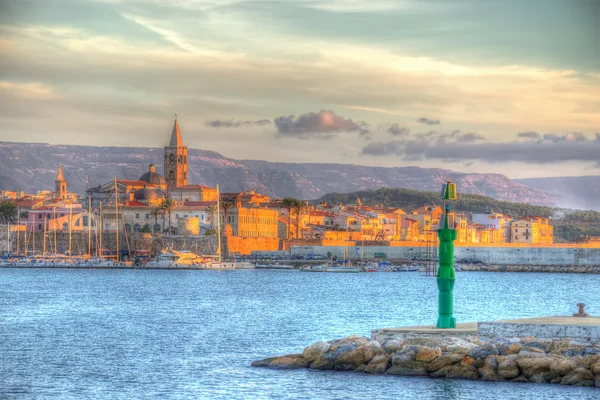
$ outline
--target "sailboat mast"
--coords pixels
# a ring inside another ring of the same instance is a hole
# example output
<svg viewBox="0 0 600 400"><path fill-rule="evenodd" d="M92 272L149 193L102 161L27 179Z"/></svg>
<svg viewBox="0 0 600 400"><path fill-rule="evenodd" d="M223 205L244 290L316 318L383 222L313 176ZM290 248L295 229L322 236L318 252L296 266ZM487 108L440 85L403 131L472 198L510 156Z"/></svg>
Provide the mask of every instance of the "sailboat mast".
<svg viewBox="0 0 600 400"><path fill-rule="evenodd" d="M20 210L18 207L17 212L18 210L17 225L17 231L16 229L17 235L17 255L20 255Z"/></svg>
<svg viewBox="0 0 600 400"><path fill-rule="evenodd" d="M54 255L56 256L58 253L58 247L56 247L56 228L57 224L56 217L56 207L54 207Z"/></svg>
<svg viewBox="0 0 600 400"><path fill-rule="evenodd" d="M102 201L100 201L99 211L100 223L100 233L99 242L100 252L101 252L100 256L104 256L102 239L103 227L103 216L102 205Z"/></svg>
<svg viewBox="0 0 600 400"><path fill-rule="evenodd" d="M92 223L91 204L91 195L89 195L88 198L88 257L91 258L91 227Z"/></svg>
<svg viewBox="0 0 600 400"><path fill-rule="evenodd" d="M71 260L72 256L72 203L70 203L69 206L69 257Z"/></svg>
<svg viewBox="0 0 600 400"><path fill-rule="evenodd" d="M114 177L115 197L115 210L116 232L116 255L117 263L119 260L119 233L118 212L118 193L117 182L116 177Z"/></svg>
<svg viewBox="0 0 600 400"><path fill-rule="evenodd" d="M216 186L217 192L217 235L218 247L217 245L218 251L217 250L218 257L218 261L221 262L222 254L221 232L221 214L220 195L220 191L218 183Z"/></svg>
<svg viewBox="0 0 600 400"><path fill-rule="evenodd" d="M46 242L47 224L47 215L45 215L44 217L44 221L43 240L43 252L42 256L45 257L46 257Z"/></svg>

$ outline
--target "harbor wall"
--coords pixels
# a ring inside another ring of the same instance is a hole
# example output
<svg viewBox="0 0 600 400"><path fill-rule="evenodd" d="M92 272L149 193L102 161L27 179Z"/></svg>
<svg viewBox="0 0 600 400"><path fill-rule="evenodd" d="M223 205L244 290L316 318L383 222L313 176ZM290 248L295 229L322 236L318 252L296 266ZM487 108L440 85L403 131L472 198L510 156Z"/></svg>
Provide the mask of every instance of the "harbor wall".
<svg viewBox="0 0 600 400"><path fill-rule="evenodd" d="M458 260L464 259L473 260L485 264L510 265L563 265L567 266L574 265L595 266L600 265L600 248L596 247L576 246L569 247L565 246L556 247L548 246L508 246L504 247L497 245L493 246L456 246L455 255ZM423 257L424 247L417 244L410 246L354 246L347 248L351 258L357 258L357 254L364 259L383 258L393 260L418 260ZM302 256L315 255L344 257L346 250L346 246L292 246L291 251L292 255Z"/></svg>

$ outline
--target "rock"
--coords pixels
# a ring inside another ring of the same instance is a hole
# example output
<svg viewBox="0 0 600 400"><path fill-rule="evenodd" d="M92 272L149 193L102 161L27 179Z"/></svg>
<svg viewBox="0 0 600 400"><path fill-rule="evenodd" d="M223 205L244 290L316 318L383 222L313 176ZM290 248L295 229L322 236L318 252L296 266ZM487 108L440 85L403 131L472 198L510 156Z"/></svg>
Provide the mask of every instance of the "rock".
<svg viewBox="0 0 600 400"><path fill-rule="evenodd" d="M520 339L520 341L521 344L527 344L532 342L535 341L535 337L531 336L526 336Z"/></svg>
<svg viewBox="0 0 600 400"><path fill-rule="evenodd" d="M416 355L415 351L410 350L409 351L401 352L394 355L393 355L392 359L392 363L393 365L397 365L396 360L406 360L415 361Z"/></svg>
<svg viewBox="0 0 600 400"><path fill-rule="evenodd" d="M506 360L499 361L498 367L497 371L500 376L506 379L512 379L517 377L520 373L519 367L516 362L508 358L504 359Z"/></svg>
<svg viewBox="0 0 600 400"><path fill-rule="evenodd" d="M312 362L324 354L330 349L331 345L328 343L323 341L319 341L305 348L303 354L304 359L308 361L308 362Z"/></svg>
<svg viewBox="0 0 600 400"><path fill-rule="evenodd" d="M340 353L335 360L333 365L335 370L353 370L362 364L368 364L375 356L385 352L377 341L370 341L363 345L361 345L354 349Z"/></svg>
<svg viewBox="0 0 600 400"><path fill-rule="evenodd" d="M507 354L518 354L521 350L521 345L518 343L513 343L509 345L507 350Z"/></svg>
<svg viewBox="0 0 600 400"><path fill-rule="evenodd" d="M368 367L364 364L362 364L358 366L354 371L355 372L364 372L366 371L366 367Z"/></svg>
<svg viewBox="0 0 600 400"><path fill-rule="evenodd" d="M528 380L529 382L538 383L547 383L547 382L541 374L538 374L534 375Z"/></svg>
<svg viewBox="0 0 600 400"><path fill-rule="evenodd" d="M328 370L333 369L336 365L337 360L344 355L343 361L352 356L348 355L361 346L367 345L369 342L365 337L351 336L346 338L334 340L328 343L331 345L328 351L315 359L310 365L310 369ZM351 368L352 370L358 367L363 362L359 362L355 364L350 364L338 365L337 368L340 369ZM352 357L359 358L358 354L354 354Z"/></svg>
<svg viewBox="0 0 600 400"><path fill-rule="evenodd" d="M594 385L594 381L592 380L585 380L587 381L582 381L575 384L572 386L585 387L593 387Z"/></svg>
<svg viewBox="0 0 600 400"><path fill-rule="evenodd" d="M421 337L419 338L414 338L404 339L405 344L409 345L427 347L440 347L442 343L438 339L434 338L429 338Z"/></svg>
<svg viewBox="0 0 600 400"><path fill-rule="evenodd" d="M385 342L382 347L388 353L396 353L404 344L404 342L400 339L392 339Z"/></svg>
<svg viewBox="0 0 600 400"><path fill-rule="evenodd" d="M580 367L576 368L570 372L561 379L560 383L564 385L575 385L582 382L587 381L592 381L593 384L594 377L592 373L588 370L584 368Z"/></svg>
<svg viewBox="0 0 600 400"><path fill-rule="evenodd" d="M272 358L267 358L262 360L258 360L251 363L251 366L256 367L267 367L269 364L275 357L270 357Z"/></svg>
<svg viewBox="0 0 600 400"><path fill-rule="evenodd" d="M593 374L597 376L600 375L600 360L596 362L591 366L591 370Z"/></svg>
<svg viewBox="0 0 600 400"><path fill-rule="evenodd" d="M547 345L546 350L547 353L552 354L561 354L561 352L569 347L569 341L565 340L561 340L559 341L554 341Z"/></svg>
<svg viewBox="0 0 600 400"><path fill-rule="evenodd" d="M586 356L582 362L583 366L591 370L593 365L597 362L599 362L600 360L600 355L588 355L590 356Z"/></svg>
<svg viewBox="0 0 600 400"><path fill-rule="evenodd" d="M335 359L331 354L327 353L319 357L311 363L310 364L310 369L325 370L329 370L333 369L333 366Z"/></svg>
<svg viewBox="0 0 600 400"><path fill-rule="evenodd" d="M458 353L467 354L470 350L470 348L468 347L456 344L446 345L446 351L449 353Z"/></svg>
<svg viewBox="0 0 600 400"><path fill-rule="evenodd" d="M519 357L516 361L517 364L526 378L531 378L533 375L540 374L547 372L550 372L550 366L553 360L549 358L523 358Z"/></svg>
<svg viewBox="0 0 600 400"><path fill-rule="evenodd" d="M462 363L457 365L452 365L445 367L447 370L446 377L450 379L469 379L474 380L479 378L479 374L476 368L470 365L462 365Z"/></svg>
<svg viewBox="0 0 600 400"><path fill-rule="evenodd" d="M561 376L567 375L571 371L577 367L577 363L573 359L557 358L558 359L553 359L550 368L551 371Z"/></svg>
<svg viewBox="0 0 600 400"><path fill-rule="evenodd" d="M489 381L499 381L505 379L497 373L498 362L495 355L491 355L486 358L483 367L478 368L478 372L482 380Z"/></svg>
<svg viewBox="0 0 600 400"><path fill-rule="evenodd" d="M499 355L499 352L497 348L494 344L488 344L480 346L474 348L469 352L469 356L475 359L484 359L490 355Z"/></svg>
<svg viewBox="0 0 600 400"><path fill-rule="evenodd" d="M401 360L395 365L394 365L385 372L387 374L394 375L417 376L427 376L426 363L422 362L407 360Z"/></svg>
<svg viewBox="0 0 600 400"><path fill-rule="evenodd" d="M546 355L542 353L526 351L527 350L521 350L518 354L519 358L546 358Z"/></svg>
<svg viewBox="0 0 600 400"><path fill-rule="evenodd" d="M385 372L388 366L390 359L389 355L385 354L379 354L372 359L366 367L365 370L366 373L370 373L381 374Z"/></svg>
<svg viewBox="0 0 600 400"><path fill-rule="evenodd" d="M420 351L420 352L416 354L415 360L429 363L430 362L441 356L442 354L441 350L438 348L425 348Z"/></svg>
<svg viewBox="0 0 600 400"><path fill-rule="evenodd" d="M596 387L600 388L600 375L596 377L595 384Z"/></svg>
<svg viewBox="0 0 600 400"><path fill-rule="evenodd" d="M529 382L527 378L526 378L522 375L519 376L511 380L511 382Z"/></svg>
<svg viewBox="0 0 600 400"><path fill-rule="evenodd" d="M308 367L308 362L304 359L302 354L292 354L286 355L280 357L276 357L271 359L267 366L270 368L285 369L293 369L304 368Z"/></svg>
<svg viewBox="0 0 600 400"><path fill-rule="evenodd" d="M427 371L431 372L439 370L443 367L461 362L465 357L464 353L452 353L450 354L442 355L434 360L426 367Z"/></svg>
<svg viewBox="0 0 600 400"><path fill-rule="evenodd" d="M541 354L545 354L545 350L537 347L527 346L522 346L521 348L521 352L528 352Z"/></svg>

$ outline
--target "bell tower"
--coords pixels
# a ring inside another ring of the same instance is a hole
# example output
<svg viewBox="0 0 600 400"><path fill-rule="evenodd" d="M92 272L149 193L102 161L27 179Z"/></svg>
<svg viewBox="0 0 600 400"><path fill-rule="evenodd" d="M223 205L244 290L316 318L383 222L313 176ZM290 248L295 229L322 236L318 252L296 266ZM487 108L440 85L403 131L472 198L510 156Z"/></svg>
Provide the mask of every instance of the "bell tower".
<svg viewBox="0 0 600 400"><path fill-rule="evenodd" d="M64 174L62 165L60 165L58 171L57 176L55 180L55 197L62 200L65 200L67 195L67 183L64 177Z"/></svg>
<svg viewBox="0 0 600 400"><path fill-rule="evenodd" d="M168 189L187 185L188 179L188 151L187 146L184 146L181 137L180 129L177 118L176 114L169 145L164 148L164 179L166 180Z"/></svg>

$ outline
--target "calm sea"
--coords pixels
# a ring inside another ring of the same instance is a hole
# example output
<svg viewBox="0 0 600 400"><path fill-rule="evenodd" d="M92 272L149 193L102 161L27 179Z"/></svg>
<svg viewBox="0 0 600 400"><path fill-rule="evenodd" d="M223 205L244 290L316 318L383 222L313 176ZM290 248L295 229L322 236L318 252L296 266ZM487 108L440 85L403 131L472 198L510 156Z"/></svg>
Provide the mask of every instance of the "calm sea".
<svg viewBox="0 0 600 400"><path fill-rule="evenodd" d="M300 352L311 343L355 334L368 336L373 328L436 323L436 279L423 277L415 273L330 274L303 273L295 271L195 271L0 269L0 398L121 399L154 398L193 399L559 399L600 399L600 389L563 387L559 385L492 383L303 370L284 371L250 368L251 361L269 356ZM591 314L600 315L600 275L535 274L458 272L455 294L455 314L459 322L548 315L569 315L576 311L575 303L585 302Z"/></svg>

